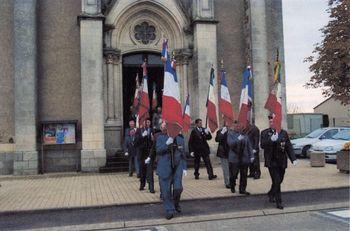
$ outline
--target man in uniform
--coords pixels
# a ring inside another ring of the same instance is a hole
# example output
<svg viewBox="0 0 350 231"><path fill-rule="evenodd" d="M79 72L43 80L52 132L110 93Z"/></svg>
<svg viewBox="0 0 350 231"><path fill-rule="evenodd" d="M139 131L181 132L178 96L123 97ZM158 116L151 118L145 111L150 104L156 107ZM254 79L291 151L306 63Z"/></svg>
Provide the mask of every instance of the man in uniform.
<svg viewBox="0 0 350 231"><path fill-rule="evenodd" d="M228 132L227 137L227 143L229 147L229 151L228 158L229 164L230 180L231 192L235 194L235 188L237 176L239 172L240 176L239 194L250 195L250 193L246 191L247 183L247 177L248 167L250 163L254 161L254 156L252 148L250 142L248 138L242 131L239 124L235 121L233 131L231 128Z"/></svg>
<svg viewBox="0 0 350 231"><path fill-rule="evenodd" d="M248 125L244 132L248 137L249 140L252 146L254 155L254 161L249 166L249 173L248 177L252 177L255 179L259 179L261 175L260 167L259 152L259 147L260 131L253 121L253 123Z"/></svg>
<svg viewBox="0 0 350 231"><path fill-rule="evenodd" d="M211 180L217 178L217 176L213 174L213 169L211 164L209 155L210 153L210 149L207 140L209 140L212 138L211 133L210 133L208 128L203 129L202 124L202 120L200 119L196 119L195 122L196 126L191 132L189 140L189 151L191 156L194 157L194 166L195 170L194 173L195 179L199 179L199 172L200 162L201 158L202 158L205 164L207 171L209 180Z"/></svg>
<svg viewBox="0 0 350 231"><path fill-rule="evenodd" d="M281 196L281 184L283 181L285 170L287 167L287 155L292 163L296 166L297 161L288 135L286 131L282 129L279 133L273 128L273 115L268 115L270 127L266 129L261 132L261 148L264 149L265 165L268 168L272 182L271 188L268 193L269 201L272 202L276 202L276 207L279 209L283 209L282 201Z"/></svg>
<svg viewBox="0 0 350 231"><path fill-rule="evenodd" d="M148 118L144 121L144 125L140 130L139 134L137 138L137 146L139 147L140 157L140 186L139 190L144 190L145 185L146 183L147 169L147 165L146 160L150 153L150 152L152 145L152 138L153 134L151 126L151 122L149 118ZM151 192L152 191L150 187L149 187Z"/></svg>
<svg viewBox="0 0 350 231"><path fill-rule="evenodd" d="M159 178L160 189L162 197L163 204L165 211L166 215L166 219L171 219L174 215L175 211L181 212L181 208L179 204L182 191L183 191L182 180L182 176L187 174L187 167L184 150L185 150L184 143L184 138L182 135L178 135L174 138L168 136L167 133L166 124L162 122L161 127L162 133L157 137L156 142L157 166L157 174Z"/></svg>
<svg viewBox="0 0 350 231"><path fill-rule="evenodd" d="M138 149L136 143L135 144L136 138L136 134L138 130L135 126L135 121L130 119L129 124L129 129L128 127L125 131L124 145L123 145L125 156L129 158L129 176L133 176L133 168L134 168L138 176L139 174L139 168L138 153Z"/></svg>
<svg viewBox="0 0 350 231"><path fill-rule="evenodd" d="M224 121L224 126L220 129L218 130L216 134L215 141L219 143L218 146L217 153L217 157L219 157L221 162L221 165L223 172L224 181L226 188L230 188L229 166L228 161L228 154L229 148L227 144L227 132L228 130L226 125Z"/></svg>

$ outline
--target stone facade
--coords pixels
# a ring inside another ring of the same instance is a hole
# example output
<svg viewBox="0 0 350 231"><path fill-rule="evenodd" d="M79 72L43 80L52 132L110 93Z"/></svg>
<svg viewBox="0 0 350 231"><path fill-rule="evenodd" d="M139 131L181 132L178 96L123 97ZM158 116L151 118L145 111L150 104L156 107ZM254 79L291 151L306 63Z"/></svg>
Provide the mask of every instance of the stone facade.
<svg viewBox="0 0 350 231"><path fill-rule="evenodd" d="M256 124L262 129L267 126L266 116L268 112L263 108L272 80L273 63L278 49L282 65L284 60L283 45L282 0L244 0L240 1L224 0L92 0L14 0L1 0L0 9L0 30L6 32L0 34L0 95L0 107L5 110L0 111L0 174L34 174L41 170L40 160L44 159L44 171L96 171L105 164L106 156L110 156L122 149L123 121L128 118L123 118L123 82L123 57L132 53L149 52L159 54L162 48L162 38L168 38L170 50L174 50L177 61L177 71L180 77L181 101L185 100L187 92L191 92L191 111L193 119L200 117L204 119L210 67L214 67L216 72L220 72L220 62L223 61L235 113L238 114L242 75L243 70L249 65L253 67L255 101L254 108ZM41 156L40 131L42 121L60 121L64 120L77 120L77 145L43 147L44 152ZM136 37L133 28L145 22L156 30L154 40L144 43Z"/></svg>

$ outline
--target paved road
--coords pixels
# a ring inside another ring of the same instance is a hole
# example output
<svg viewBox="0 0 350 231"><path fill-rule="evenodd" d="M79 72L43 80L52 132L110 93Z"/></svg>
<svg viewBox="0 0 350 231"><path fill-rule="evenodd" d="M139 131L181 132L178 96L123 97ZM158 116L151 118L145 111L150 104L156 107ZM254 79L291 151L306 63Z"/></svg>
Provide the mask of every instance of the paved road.
<svg viewBox="0 0 350 231"><path fill-rule="evenodd" d="M298 231L302 230L333 231L348 231L350 226L350 210L347 208L343 209L320 211L304 212L283 214L242 218L210 221L179 224L136 229L123 229L130 231L144 231L148 230L157 231L189 231L187 230L196 231L209 231L218 230L222 231L243 230L250 230L254 231L265 230L273 231L274 230L278 231L285 230L294 230Z"/></svg>
<svg viewBox="0 0 350 231"><path fill-rule="evenodd" d="M158 219L164 221L162 208L160 204L146 204L142 205L122 206L113 206L99 209L77 210L47 211L28 213L0 214L0 230L26 229L47 228L52 227L80 225L91 225L105 223L115 223L114 227L131 227L137 225L125 225L137 221L148 219ZM243 211L259 211L268 210L277 211L272 204L268 203L265 195L255 196L239 197L215 199L186 201L182 203L183 211L182 215L177 215L178 218L185 218L193 216L214 215L221 213L240 213ZM349 201L349 188L343 188L341 189L311 190L311 191L283 193L283 197L286 207L295 207L309 205L316 205L324 203L330 204Z"/></svg>

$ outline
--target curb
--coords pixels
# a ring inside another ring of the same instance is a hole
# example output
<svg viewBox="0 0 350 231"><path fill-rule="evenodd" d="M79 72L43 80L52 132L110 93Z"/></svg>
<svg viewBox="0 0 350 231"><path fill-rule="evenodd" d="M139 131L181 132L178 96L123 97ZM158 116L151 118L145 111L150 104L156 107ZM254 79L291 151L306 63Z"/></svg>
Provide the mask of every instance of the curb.
<svg viewBox="0 0 350 231"><path fill-rule="evenodd" d="M145 202L135 203L113 204L99 205L87 206L65 207L56 208L40 209L26 210L0 211L0 216L4 216L22 214L48 213L53 212L60 212L78 210L83 210L98 209L116 207L135 207L143 205L151 205L158 204L156 205L163 203L160 201L155 202ZM266 193L259 193L257 194L252 194L248 196L240 195L228 196L220 197L204 198L186 199L180 200L183 202L208 201L221 200L229 199L234 197L238 200L245 198L251 198L266 197ZM287 191L281 193L284 195L288 195L296 193L320 193L321 191L332 190L332 191L339 190L350 190L350 187L334 187L330 188L312 189L303 190L299 190Z"/></svg>

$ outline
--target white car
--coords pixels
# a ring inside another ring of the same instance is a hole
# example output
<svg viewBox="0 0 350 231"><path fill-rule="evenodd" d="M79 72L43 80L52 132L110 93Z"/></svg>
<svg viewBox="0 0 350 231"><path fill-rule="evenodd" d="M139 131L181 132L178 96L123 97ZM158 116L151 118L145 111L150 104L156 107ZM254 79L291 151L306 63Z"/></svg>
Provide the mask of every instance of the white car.
<svg viewBox="0 0 350 231"><path fill-rule="evenodd" d="M325 153L325 158L327 162L336 162L336 156L337 152L341 150L344 146L345 142L350 141L350 128L342 128L340 131L329 139L324 139L316 143L314 143L310 149L310 152L321 152Z"/></svg>
<svg viewBox="0 0 350 231"><path fill-rule="evenodd" d="M328 139L339 132L341 128L339 127L326 127L324 128L320 128L315 130L309 134L302 138L295 139L291 140L291 141L295 154L303 157L307 157L307 155L308 151L313 144L323 139Z"/></svg>

